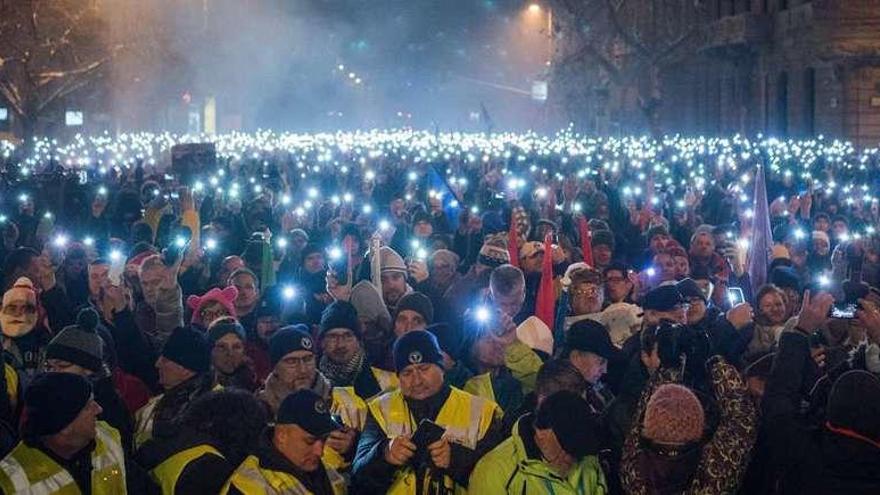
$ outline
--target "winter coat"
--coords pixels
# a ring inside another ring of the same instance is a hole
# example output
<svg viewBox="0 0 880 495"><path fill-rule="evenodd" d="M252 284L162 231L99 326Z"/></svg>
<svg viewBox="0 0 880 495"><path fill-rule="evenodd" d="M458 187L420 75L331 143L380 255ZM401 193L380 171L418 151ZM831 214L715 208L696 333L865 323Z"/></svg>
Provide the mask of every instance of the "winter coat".
<svg viewBox="0 0 880 495"><path fill-rule="evenodd" d="M840 493L851 495L880 493L880 446L813 424L800 415L803 387L812 363L808 338L799 332L787 332L782 336L770 378L767 383L762 405L764 428L767 438L766 444L775 475L771 479L779 494L815 494ZM849 406L857 411L860 405L854 402ZM765 493L772 493L772 486L766 486Z"/></svg>
<svg viewBox="0 0 880 495"><path fill-rule="evenodd" d="M630 494L689 494L712 495L730 493L735 491L746 468L757 433L757 414L737 370L717 356L708 361L710 379L720 413L720 419L717 430L704 442L673 456L665 456L655 453L642 443L642 424L648 401L655 390L662 384L678 380L677 373L664 370L655 373L644 390L634 416L631 428L624 444L620 475L624 490Z"/></svg>
<svg viewBox="0 0 880 495"><path fill-rule="evenodd" d="M478 462L470 476L469 493L481 494L542 495L604 495L608 490L598 456L587 456L576 463L565 477L559 475L548 465L534 440L533 416L529 414L519 419L513 428L512 435L487 454Z"/></svg>

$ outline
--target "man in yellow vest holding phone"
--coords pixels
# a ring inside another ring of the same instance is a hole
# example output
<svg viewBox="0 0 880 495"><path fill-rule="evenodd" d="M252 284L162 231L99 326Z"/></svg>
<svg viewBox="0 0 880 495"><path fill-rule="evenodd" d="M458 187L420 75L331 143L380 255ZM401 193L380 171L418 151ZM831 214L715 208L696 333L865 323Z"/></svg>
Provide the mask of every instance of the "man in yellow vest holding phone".
<svg viewBox="0 0 880 495"><path fill-rule="evenodd" d="M400 381L400 388L369 401L369 416L359 443L353 467L352 485L359 493L422 494L466 493L469 475L477 461L503 439L500 408L492 401L472 395L444 383L443 359L436 337L427 331L419 330L405 333L395 342L393 350L394 361Z"/></svg>

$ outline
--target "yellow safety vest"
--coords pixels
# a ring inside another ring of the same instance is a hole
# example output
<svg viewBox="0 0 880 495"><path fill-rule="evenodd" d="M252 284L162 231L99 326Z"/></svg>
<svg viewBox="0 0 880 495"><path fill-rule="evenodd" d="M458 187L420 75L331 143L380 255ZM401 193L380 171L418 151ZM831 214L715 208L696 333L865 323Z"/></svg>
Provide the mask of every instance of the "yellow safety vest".
<svg viewBox="0 0 880 495"><path fill-rule="evenodd" d="M331 414L340 416L344 425L362 432L366 422L367 410L366 404L355 392L353 387L334 387L332 393ZM325 444L322 460L329 467L341 471L347 470L350 465L341 455Z"/></svg>
<svg viewBox="0 0 880 495"><path fill-rule="evenodd" d="M474 395L490 400L494 402L495 400L494 390L492 385L490 373L486 373L477 375L468 380L465 384L463 390Z"/></svg>
<svg viewBox="0 0 880 495"><path fill-rule="evenodd" d="M134 436L135 449L139 448L145 443L152 438L155 409L165 394L161 394L152 398L141 408L135 413L134 420L135 424L134 429ZM223 390L223 385L215 384L210 391L216 391Z"/></svg>
<svg viewBox="0 0 880 495"><path fill-rule="evenodd" d="M206 455L213 455L222 458L224 457L217 449L209 445L203 444L176 453L165 460L150 471L150 477L160 486L162 495L174 495L177 483L185 468L192 462Z"/></svg>
<svg viewBox="0 0 880 495"><path fill-rule="evenodd" d="M445 438L452 442L474 450L478 443L484 436L494 420L501 417L501 411L498 405L494 402L451 387L450 394L438 414L434 422L446 429ZM385 394L369 402L368 406L372 415L389 439L403 435L411 435L417 426L407 406L401 391L397 390ZM388 494L415 494L417 481L415 471L410 467L398 468ZM443 481L447 489L454 489L456 494L466 494L466 489L456 484L447 475ZM426 475L424 481L425 485L423 493L429 493L427 482L430 477Z"/></svg>
<svg viewBox="0 0 880 495"><path fill-rule="evenodd" d="M10 408L14 411L16 408L18 400L18 394L20 383L18 374L14 367L4 362L4 372L7 388L6 392L8 396L10 404Z"/></svg>
<svg viewBox="0 0 880 495"><path fill-rule="evenodd" d="M162 398L164 393L152 398L135 413L134 420L135 424L134 429L134 443L136 448L140 448L145 443L152 438L153 424L155 410L159 402Z"/></svg>
<svg viewBox="0 0 880 495"><path fill-rule="evenodd" d="M76 495L82 494L72 475L42 451L20 442L0 463L0 489L5 494ZM98 421L96 431L96 446L92 453L91 493L95 495L123 495L127 493L125 474L125 460L119 432L103 421Z"/></svg>
<svg viewBox="0 0 880 495"><path fill-rule="evenodd" d="M259 459L255 456L251 455L235 470L221 491L221 495L228 495L231 485L243 493L250 495L308 495L312 494L296 477L288 473L265 469L260 466ZM334 469L324 466L335 495L345 495L347 491L346 480Z"/></svg>
<svg viewBox="0 0 880 495"><path fill-rule="evenodd" d="M371 367L371 370L381 390L381 392L375 396L377 396L395 389L399 388L399 379L396 373L389 371L380 369L375 367ZM369 400L373 397L367 397L363 400Z"/></svg>

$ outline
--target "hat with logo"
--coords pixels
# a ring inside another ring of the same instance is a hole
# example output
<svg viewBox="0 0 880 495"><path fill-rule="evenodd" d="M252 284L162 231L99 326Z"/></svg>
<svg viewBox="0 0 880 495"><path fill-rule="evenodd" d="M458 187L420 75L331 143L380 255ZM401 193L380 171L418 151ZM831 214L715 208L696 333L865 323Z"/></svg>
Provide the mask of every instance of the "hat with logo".
<svg viewBox="0 0 880 495"><path fill-rule="evenodd" d="M297 425L315 437L325 437L333 431L340 429L342 426L333 419L330 413L328 404L321 396L309 389L303 389L288 395L282 402L278 410L275 425Z"/></svg>
<svg viewBox="0 0 880 495"><path fill-rule="evenodd" d="M285 356L293 352L303 350L315 353L315 345L306 325L300 324L283 327L271 336L268 344L270 361L273 367Z"/></svg>
<svg viewBox="0 0 880 495"><path fill-rule="evenodd" d="M435 364L442 367L443 358L441 352L437 339L432 333L422 330L415 330L407 333L398 338L394 344L393 349L394 362L396 371L399 373L409 365L427 363Z"/></svg>

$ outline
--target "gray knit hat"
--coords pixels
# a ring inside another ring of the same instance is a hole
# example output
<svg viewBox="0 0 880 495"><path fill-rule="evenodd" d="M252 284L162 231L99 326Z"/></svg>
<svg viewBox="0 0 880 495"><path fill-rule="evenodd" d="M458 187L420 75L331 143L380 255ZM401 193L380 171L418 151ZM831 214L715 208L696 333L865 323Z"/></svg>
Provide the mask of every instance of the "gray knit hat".
<svg viewBox="0 0 880 495"><path fill-rule="evenodd" d="M85 308L78 313L75 325L67 326L50 341L46 348L46 359L59 359L82 367L96 373L102 372L103 366L103 341L96 331L99 320L98 314L92 308Z"/></svg>

